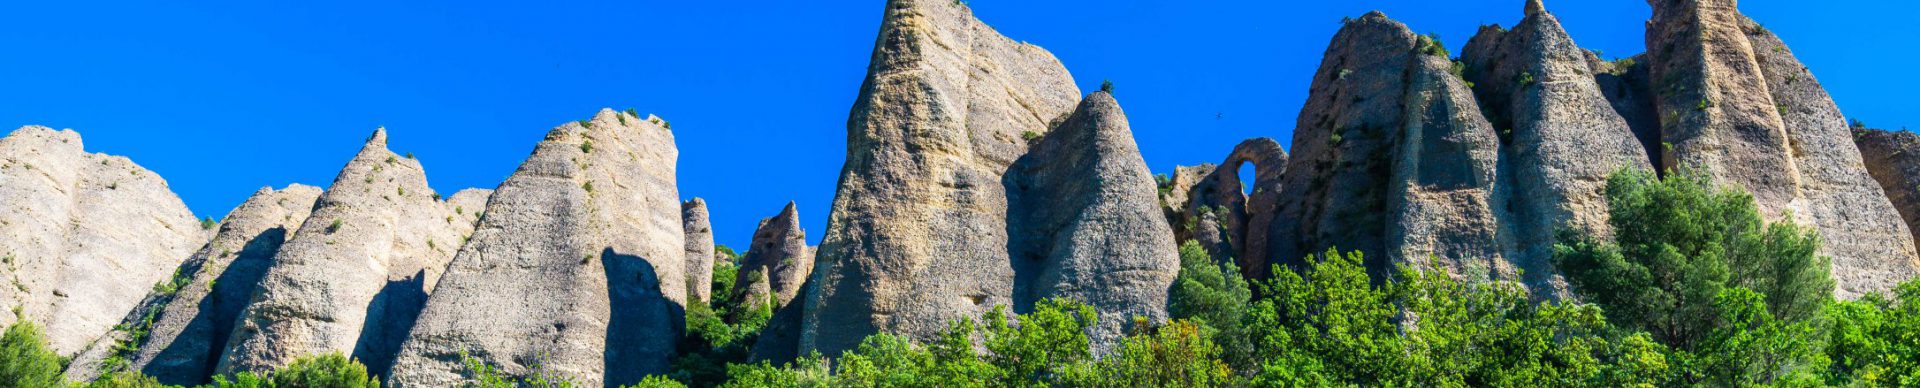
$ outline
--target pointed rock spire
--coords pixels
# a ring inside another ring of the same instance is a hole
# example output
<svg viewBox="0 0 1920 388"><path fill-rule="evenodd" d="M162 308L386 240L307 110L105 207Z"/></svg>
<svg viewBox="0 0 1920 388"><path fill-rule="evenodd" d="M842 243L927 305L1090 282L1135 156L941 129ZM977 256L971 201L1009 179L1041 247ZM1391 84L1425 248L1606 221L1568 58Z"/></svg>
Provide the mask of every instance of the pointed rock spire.
<svg viewBox="0 0 1920 388"><path fill-rule="evenodd" d="M796 297L811 272L815 258L812 249L806 245L805 231L801 228L796 204L790 201L777 215L762 220L756 230L748 250L737 273L736 285L745 285L749 291L738 296L743 299L735 303L741 306L756 306L771 298L775 308L786 305ZM769 282L764 286L754 284L762 281Z"/></svg>
<svg viewBox="0 0 1920 388"><path fill-rule="evenodd" d="M683 226L686 235L685 254L687 259L685 276L688 289L688 303L708 303L711 297L713 272L715 260L715 244L706 202L701 198L696 197L681 204Z"/></svg>
<svg viewBox="0 0 1920 388"><path fill-rule="evenodd" d="M1543 3L1542 0L1526 0L1526 2L1523 14L1527 17L1531 17L1544 14L1547 12Z"/></svg>

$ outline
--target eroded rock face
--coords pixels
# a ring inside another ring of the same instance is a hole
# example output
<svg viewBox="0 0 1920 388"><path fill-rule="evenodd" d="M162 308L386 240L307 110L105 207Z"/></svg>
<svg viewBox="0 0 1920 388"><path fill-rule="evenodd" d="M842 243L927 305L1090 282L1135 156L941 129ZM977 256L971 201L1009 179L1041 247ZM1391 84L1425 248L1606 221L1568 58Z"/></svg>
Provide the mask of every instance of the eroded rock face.
<svg viewBox="0 0 1920 388"><path fill-rule="evenodd" d="M1920 136L1905 130L1895 131L1855 128L1853 134L1854 141L1863 157L1866 168L1878 183L1909 227L1909 231L1920 230L1912 228L1920 223ZM1916 243L1920 243L1920 232L1913 235Z"/></svg>
<svg viewBox="0 0 1920 388"><path fill-rule="evenodd" d="M1770 218L1789 217L1818 229L1824 243L1820 253L1832 257L1837 296L1845 298L1888 289L1911 276L1920 268L1909 228L1863 166L1858 148L1848 146L1850 133L1836 105L1810 73L1774 35L1739 13L1733 0L1672 1L1649 0L1654 10L1647 34L1651 74L1665 142L1673 145L1663 156L1665 166L1696 169L1719 182L1741 186L1753 194L1762 214Z"/></svg>
<svg viewBox="0 0 1920 388"><path fill-rule="evenodd" d="M1528 261L1515 257L1513 237L1504 229L1513 218L1504 207L1509 199L1498 180L1502 170L1524 171L1525 167L1501 164L1501 147L1495 129L1480 112L1478 103L1463 80L1449 73L1451 62L1444 56L1416 53L1407 78L1409 83L1389 181L1390 219L1386 229L1387 258L1392 262L1441 271L1468 281L1519 281L1518 261L1546 264L1551 258L1543 255ZM1515 141L1514 154L1538 152L1530 143ZM1540 182L1542 186L1563 182ZM1509 185L1508 190L1526 186Z"/></svg>
<svg viewBox="0 0 1920 388"><path fill-rule="evenodd" d="M1184 217L1193 221L1189 237L1201 244L1217 260L1233 259L1250 276L1263 279L1269 267L1255 264L1267 258L1267 233L1279 201L1280 189L1287 163L1287 155L1277 142L1269 138L1253 138L1240 143L1217 169L1207 165L1208 173L1197 183L1189 187L1188 201L1183 206ZM1238 172L1249 162L1254 167L1255 182L1242 182Z"/></svg>
<svg viewBox="0 0 1920 388"><path fill-rule="evenodd" d="M127 314L120 324L149 333L143 343L130 344L138 349L129 353L117 353L116 348L122 341L131 341L124 332L117 331L90 346L69 368L68 377L77 381L90 381L104 374L120 371L104 369L103 360L116 355L126 359L125 369L152 376L164 384L187 386L207 384L238 318L283 244L308 217L322 191L317 187L295 184L279 190L263 187L224 217L212 239L184 262L178 272L187 281L167 292L152 292L141 305ZM150 313L153 319L150 324L145 322Z"/></svg>
<svg viewBox="0 0 1920 388"><path fill-rule="evenodd" d="M868 73L850 118L848 155L820 251L813 291L809 292L800 344L803 351L817 350L829 355L853 348L866 336L883 331L928 340L959 318L979 317L997 305L1014 305L1014 273L1007 250L1007 198L1002 176L1027 149L1026 134L1042 134L1071 111L1081 95L1060 61L1039 47L1007 39L973 17L966 6L949 1L889 0Z"/></svg>
<svg viewBox="0 0 1920 388"><path fill-rule="evenodd" d="M1179 259L1172 232L1156 204L1158 193L1154 178L1141 157L1124 114L1117 102L1105 91L1089 94L1066 121L1038 141L1032 151L1018 161L1008 176L1010 244L1016 273L1014 295L1016 311L1028 311L1039 299L1064 298L1088 304L1099 313L1099 324L1090 332L1096 354L1116 345L1136 316L1159 322L1166 320L1167 291L1179 270Z"/></svg>
<svg viewBox="0 0 1920 388"><path fill-rule="evenodd" d="M1523 270L1529 287L1552 298L1567 297L1567 286L1552 263L1552 249L1558 230L1571 230L1604 238L1611 235L1604 192L1608 176L1622 169L1649 170L1653 167L1642 143L1599 85L1590 53L1576 45L1552 14L1546 12L1537 0L1528 2L1527 16L1510 31L1495 27L1483 28L1467 45L1461 58L1493 126L1505 129L1506 157L1502 172L1507 183L1503 200L1510 201L1511 219L1505 224L1512 232L1511 266L1494 265L1495 278L1512 278L1515 269ZM1489 130L1481 130L1475 142L1496 141ZM1493 164L1494 154L1475 160ZM1471 250L1454 254L1473 254Z"/></svg>
<svg viewBox="0 0 1920 388"><path fill-rule="evenodd" d="M0 272L10 285L0 287L0 326L13 325L20 317L44 327L50 349L63 356L73 356L107 333L161 281L170 279L173 272L209 235L161 177L124 157L86 153L78 132L27 125L0 139Z"/></svg>
<svg viewBox="0 0 1920 388"><path fill-rule="evenodd" d="M602 110L590 120L554 127L522 166L494 192L475 234L456 256L401 350L388 382L394 387L437 387L455 385L464 378L463 352L478 361L498 366L504 374L525 376L537 371L592 386L630 384L646 375L665 372L683 323L687 288L685 284L685 234L675 173L678 152L663 120Z"/></svg>
<svg viewBox="0 0 1920 388"><path fill-rule="evenodd" d="M485 207L493 191L489 189L470 188L459 191L447 198L445 204L450 210L456 219L463 220L470 225L476 225L484 213ZM464 235L461 244L464 244Z"/></svg>
<svg viewBox="0 0 1920 388"><path fill-rule="evenodd" d="M701 197L681 203L683 226L685 232L686 282L688 289L688 303L706 303L710 300L715 256L715 244L706 203Z"/></svg>
<svg viewBox="0 0 1920 388"><path fill-rule="evenodd" d="M357 358L376 374L383 374L391 365L392 357L464 237L471 232L472 222L454 217L452 210L428 185L420 163L388 151L386 131L377 130L316 203L311 214L279 251L241 316L217 368L217 373L266 372L286 365L298 357L336 352Z"/></svg>
<svg viewBox="0 0 1920 388"><path fill-rule="evenodd" d="M737 273L735 284L745 286L747 291L737 296L743 300L735 301L738 306L756 306L771 300L775 309L786 305L798 296L802 286L807 280L813 268L815 260L813 250L806 243L805 231L801 228L795 203L789 202L783 210L775 216L764 219L759 223L748 250Z"/></svg>

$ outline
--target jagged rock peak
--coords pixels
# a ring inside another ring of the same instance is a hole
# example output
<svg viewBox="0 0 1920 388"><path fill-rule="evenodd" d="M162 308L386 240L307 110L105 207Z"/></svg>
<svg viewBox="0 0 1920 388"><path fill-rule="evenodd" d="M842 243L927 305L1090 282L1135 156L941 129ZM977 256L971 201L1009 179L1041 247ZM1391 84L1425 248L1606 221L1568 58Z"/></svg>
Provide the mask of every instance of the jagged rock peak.
<svg viewBox="0 0 1920 388"><path fill-rule="evenodd" d="M114 356L123 357L126 369L152 376L164 384L190 386L209 383L212 371L240 314L287 237L307 219L322 191L319 187L293 184L283 189L261 188L223 218L215 236L179 267L178 275L189 280L170 289L151 292L140 305L126 314L121 323L123 327L148 332L143 343L129 343L138 349L127 353L116 345L133 339L123 331L102 337L74 360L67 373L74 381L89 381L117 370L105 370L105 360Z"/></svg>
<svg viewBox="0 0 1920 388"><path fill-rule="evenodd" d="M1526 0L1525 2L1524 15L1529 17L1546 14L1547 12L1543 3L1542 0Z"/></svg>
<svg viewBox="0 0 1920 388"><path fill-rule="evenodd" d="M64 357L72 357L104 335L147 295L153 285L167 279L175 268L206 240L208 232L160 176L123 157L85 152L79 132L26 125L0 139L0 263L0 277L13 285L0 288L0 326L12 325L21 317L45 328L49 348Z"/></svg>
<svg viewBox="0 0 1920 388"><path fill-rule="evenodd" d="M715 259L716 246L706 203L704 199L696 197L681 204L683 226L686 236L685 254L687 259L686 266L686 284L688 288L688 303L706 303L710 300Z"/></svg>
<svg viewBox="0 0 1920 388"><path fill-rule="evenodd" d="M1013 304L1013 272L1007 251L1005 171L1030 147L1027 138L1047 133L1050 123L1070 113L1081 96L1068 72L1053 55L1038 47L1008 39L973 17L966 6L943 0L924 1L889 0L865 80L849 118L847 158L819 252L817 287L810 289L800 341L802 352L817 350L830 356L854 347L869 334L887 332L929 341L959 318L978 318L998 305Z"/></svg>
<svg viewBox="0 0 1920 388"><path fill-rule="evenodd" d="M471 232L472 224L454 219L452 210L434 193L419 162L387 150L385 129L376 130L355 157L347 163L329 189L321 194L309 217L279 251L260 283L256 296L242 314L216 369L217 373L263 372L282 367L302 356L336 352L357 358L377 374L384 374L407 331L464 237Z"/></svg>
<svg viewBox="0 0 1920 388"><path fill-rule="evenodd" d="M805 232L801 227L796 204L790 201L777 215L762 220L757 227L748 250L737 273L736 285L745 285L751 291L739 295L743 300L736 303L741 306L757 306L771 299L775 308L785 306L796 297L812 271L815 259L811 248L807 246ZM758 285L757 282L766 282L765 286Z"/></svg>
<svg viewBox="0 0 1920 388"><path fill-rule="evenodd" d="M541 372L583 384L613 386L636 383L643 375L664 373L683 324L687 290L685 283L685 234L675 174L678 151L665 121L602 109L590 121L566 123L551 129L520 168L494 191L472 239L459 250L400 351L387 383L395 387L434 387L456 385L467 370L461 355L498 367L503 374L519 377Z"/></svg>

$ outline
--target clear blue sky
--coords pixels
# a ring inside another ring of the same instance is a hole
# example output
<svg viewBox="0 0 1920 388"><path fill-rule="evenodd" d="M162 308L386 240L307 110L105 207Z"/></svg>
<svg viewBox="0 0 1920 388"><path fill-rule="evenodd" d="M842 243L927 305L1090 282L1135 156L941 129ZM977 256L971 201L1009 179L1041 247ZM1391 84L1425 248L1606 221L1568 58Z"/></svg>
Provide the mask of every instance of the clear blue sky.
<svg viewBox="0 0 1920 388"><path fill-rule="evenodd" d="M374 127L389 127L393 150L418 154L438 192L496 185L514 170L548 129L610 107L657 114L674 122L680 150L680 194L708 198L720 243L744 248L758 219L775 214L789 200L798 200L811 241L818 243L845 154L845 123L875 39L883 1L346 1L198 1L188 2L10 1L0 5L9 30L0 36L0 127L36 124L80 130L90 151L124 155L164 176L198 215L220 217L260 186L326 185ZM1041 45L1059 56L1086 91L1111 78L1148 163L1161 173L1177 165L1216 162L1242 138L1268 135L1287 144L1311 75L1340 18L1378 9L1422 32L1438 32L1456 51L1481 23L1511 24L1521 17L1522 1L1044 1L970 0L976 14L1008 36ZM1920 90L1920 29L1914 20L1920 1L1747 1L1743 10L1783 36L1850 114L1879 127L1920 126L1912 90ZM1648 8L1641 1L1548 1L1580 44L1620 57L1641 51Z"/></svg>

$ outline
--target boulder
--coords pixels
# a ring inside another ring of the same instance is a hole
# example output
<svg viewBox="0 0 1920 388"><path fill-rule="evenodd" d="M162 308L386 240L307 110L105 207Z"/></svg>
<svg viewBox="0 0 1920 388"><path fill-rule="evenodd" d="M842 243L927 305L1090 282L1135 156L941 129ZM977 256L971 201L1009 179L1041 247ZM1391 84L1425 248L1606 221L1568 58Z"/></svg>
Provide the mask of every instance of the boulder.
<svg viewBox="0 0 1920 388"><path fill-rule="evenodd" d="M173 271L206 241L210 233L158 175L123 157L86 152L78 132L26 125L0 139L0 275L9 285L0 287L0 326L9 326L23 319L44 327L51 351L70 358L104 335L155 288L155 284L174 281Z"/></svg>
<svg viewBox="0 0 1920 388"><path fill-rule="evenodd" d="M819 255L799 341L802 353L816 350L831 356L854 347L871 333L888 332L928 341L960 318L978 318L998 305L1014 305L1014 271L1008 251L1008 202L1002 176L1027 151L1027 138L1040 136L1073 109L1081 94L1066 70L1053 55L1036 46L1008 39L973 17L965 4L941 0L892 0L888 2L868 71L849 118L847 155Z"/></svg>
<svg viewBox="0 0 1920 388"><path fill-rule="evenodd" d="M312 212L278 252L236 324L215 373L266 372L287 365L299 357L331 353L348 354L367 365L371 372L383 375L391 365L392 357L464 237L471 232L472 223L458 218L429 186L419 161L388 151L386 130L377 130L316 202Z"/></svg>
<svg viewBox="0 0 1920 388"><path fill-rule="evenodd" d="M474 236L457 254L403 346L387 383L395 387L439 387L459 384L468 371L465 361L489 364L508 376L551 375L589 386L633 384L645 375L664 373L684 324L685 286L685 233L675 175L678 152L664 120L603 109L591 119L553 128L524 164L493 193Z"/></svg>

